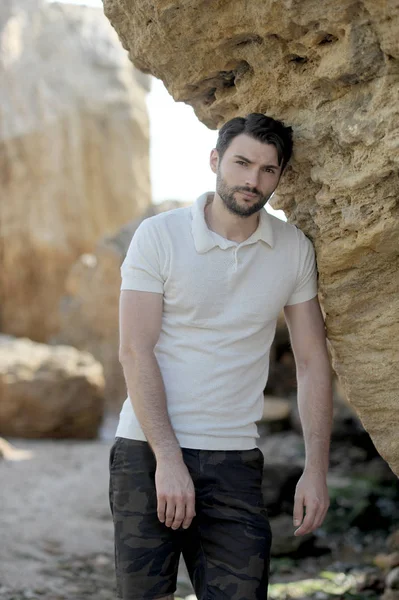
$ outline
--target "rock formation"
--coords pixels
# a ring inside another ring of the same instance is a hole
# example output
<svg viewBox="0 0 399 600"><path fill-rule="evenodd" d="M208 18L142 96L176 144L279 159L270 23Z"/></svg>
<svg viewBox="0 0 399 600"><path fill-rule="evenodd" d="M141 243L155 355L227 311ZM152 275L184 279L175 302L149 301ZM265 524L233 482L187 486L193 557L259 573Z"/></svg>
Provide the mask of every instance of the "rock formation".
<svg viewBox="0 0 399 600"><path fill-rule="evenodd" d="M124 378L118 355L119 336L118 327L119 300L121 280L120 268L134 233L142 219L137 219L124 226L113 236L109 236L101 240L91 254L83 254L71 267L66 280L66 292L60 303L60 332L51 341L57 343L67 344L89 352L103 365L106 385L105 392L108 409L119 409L126 397L126 390ZM165 202L149 207L143 218L184 205L177 202Z"/></svg>
<svg viewBox="0 0 399 600"><path fill-rule="evenodd" d="M26 339L0 335L0 435L5 436L33 438L95 438L102 420L104 405L104 380L102 367L90 354L65 346L51 346L36 343Z"/></svg>
<svg viewBox="0 0 399 600"><path fill-rule="evenodd" d="M149 78L133 68L114 31L100 9L49 3L39 0L8 0L0 6L0 203L0 331L45 342L58 328L58 302L63 292L66 273L80 254L91 251L99 238L116 230L124 223L140 215L150 203L149 163L149 130L145 99Z"/></svg>
<svg viewBox="0 0 399 600"><path fill-rule="evenodd" d="M320 296L325 314L334 367L347 394L381 454L399 475L398 395L399 373L397 366L399 353L399 175L399 0L333 0L327 3L310 0L258 1L184 0L104 0L105 11L136 67L161 78L175 99L192 104L199 119L214 129L231 117L252 112L261 112L281 119L293 126L295 134L295 156L281 183L276 205L313 240L317 253L320 278Z"/></svg>

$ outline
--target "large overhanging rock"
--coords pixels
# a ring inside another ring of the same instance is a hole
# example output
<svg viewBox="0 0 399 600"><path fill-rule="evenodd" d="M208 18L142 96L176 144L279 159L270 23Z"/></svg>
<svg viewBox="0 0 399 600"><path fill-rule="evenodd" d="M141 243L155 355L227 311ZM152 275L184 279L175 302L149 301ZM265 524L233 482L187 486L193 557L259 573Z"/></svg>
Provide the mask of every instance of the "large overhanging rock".
<svg viewBox="0 0 399 600"><path fill-rule="evenodd" d="M148 118L145 101L150 79L133 68L114 31L100 9L48 3L43 0L9 0L0 3L0 200L0 331L45 342L58 328L58 304L69 267L81 253L91 251L99 238L116 230L124 223L139 216L150 203Z"/></svg>
<svg viewBox="0 0 399 600"><path fill-rule="evenodd" d="M326 2L311 0L260 1L148 0L104 0L105 11L137 67L162 79L175 99L192 104L199 118L210 127L217 127L231 117L255 111L279 118L293 126L295 133L295 156L279 189L277 206L315 242L320 276L320 295L325 313L334 366L347 394L381 454L399 475L398 395L399 383L399 242L399 0L333 0Z"/></svg>

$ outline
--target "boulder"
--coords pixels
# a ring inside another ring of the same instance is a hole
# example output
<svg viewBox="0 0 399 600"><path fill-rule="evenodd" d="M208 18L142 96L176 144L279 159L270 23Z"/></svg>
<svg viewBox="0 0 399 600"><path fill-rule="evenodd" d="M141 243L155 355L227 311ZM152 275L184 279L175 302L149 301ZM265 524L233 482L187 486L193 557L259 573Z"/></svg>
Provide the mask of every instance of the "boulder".
<svg viewBox="0 0 399 600"><path fill-rule="evenodd" d="M274 462L276 463L265 464L264 468L262 484L262 491L265 504L270 516L274 516L283 513L292 513L293 508L296 485L299 479L302 474L303 470L300 466L293 464L282 463Z"/></svg>
<svg viewBox="0 0 399 600"><path fill-rule="evenodd" d="M104 405L104 380L102 366L88 353L66 346L51 346L33 342L28 339L17 339L10 336L0 335L0 435L8 437L41 438L95 438L102 420Z"/></svg>
<svg viewBox="0 0 399 600"><path fill-rule="evenodd" d="M368 435L365 431L363 426L353 407L342 394L342 390L335 377L333 383L333 414L332 439L344 445L358 446L367 445ZM290 419L292 428L297 432L302 434L302 428L297 401L293 405Z"/></svg>
<svg viewBox="0 0 399 600"><path fill-rule="evenodd" d="M263 414L260 423L262 427L266 427L269 432L272 433L282 431L290 428L290 418L292 410L292 402L286 399L265 395Z"/></svg>
<svg viewBox="0 0 399 600"><path fill-rule="evenodd" d="M281 432L259 438L258 445L262 452L264 457L264 468L262 486L262 490L265 504L270 516L274 516L284 512L291 513L293 508L293 503L296 485L303 471L304 463L304 446L302 437L293 432Z"/></svg>
<svg viewBox="0 0 399 600"><path fill-rule="evenodd" d="M376 566L383 570L389 571L395 567L399 567L399 552L394 552L390 554L379 554L375 557L373 561Z"/></svg>
<svg viewBox="0 0 399 600"><path fill-rule="evenodd" d="M9 461L18 461L31 459L33 456L33 452L29 450L25 450L21 449L15 447L4 439L0 437L0 458Z"/></svg>
<svg viewBox="0 0 399 600"><path fill-rule="evenodd" d="M292 516L286 515L281 515L270 519L270 524L272 531L272 540L271 555L274 557L296 555L307 556L307 550L311 545L314 538L314 534L308 534L304 536L294 536L294 532L296 528L293 524Z"/></svg>
<svg viewBox="0 0 399 600"><path fill-rule="evenodd" d="M297 386L295 361L291 346L289 334L283 312L281 312L278 317L275 335L270 351L270 361L268 379L264 394L278 397L287 398L295 398Z"/></svg>
<svg viewBox="0 0 399 600"><path fill-rule="evenodd" d="M329 534L342 534L351 527L355 527L362 531L370 532L379 530L385 532L390 531L399 519L399 484L392 473L390 482L383 482L363 476L355 476L349 471L346 477L330 470L327 480L331 505L322 528Z"/></svg>
<svg viewBox="0 0 399 600"><path fill-rule="evenodd" d="M381 595L380 600L399 600L399 590L393 589L386 589L382 596Z"/></svg>
<svg viewBox="0 0 399 600"><path fill-rule="evenodd" d="M65 293L60 302L60 332L51 338L52 343L71 345L81 350L88 351L103 365L106 384L105 393L108 409L118 410L126 397L126 388L122 368L119 362L118 353L119 336L118 325L120 285L120 267L135 231L143 219L141 218L131 222L119 229L115 235L106 237L98 242L93 252L81 255L71 268L66 278ZM143 218L184 205L177 202L165 202L159 205L150 206Z"/></svg>
<svg viewBox="0 0 399 600"><path fill-rule="evenodd" d="M386 577L386 585L388 589L397 590L399 594L399 566L397 566L397 567L390 571Z"/></svg>
<svg viewBox="0 0 399 600"><path fill-rule="evenodd" d="M398 551L399 553L399 529L397 529L391 533L387 540L387 548L392 551Z"/></svg>
<svg viewBox="0 0 399 600"><path fill-rule="evenodd" d="M397 0L332 0L327 3L308 0L293 2L267 2L233 0L228 3L196 0L104 0L105 12L117 31L135 66L162 79L175 100L190 103L201 121L212 128L217 128L230 118L252 112L261 112L283 120L294 128L295 155L283 178L274 203L313 240L317 252L320 297L325 315L334 366L346 394L380 453L399 475L398 403L399 371L396 364L399 351L399 259L398 246L399 218L399 163L398 140L399 106L399 8Z"/></svg>
<svg viewBox="0 0 399 600"><path fill-rule="evenodd" d="M381 600L399 600L399 567L396 567L388 573L385 580L386 588L384 593L381 597Z"/></svg>
<svg viewBox="0 0 399 600"><path fill-rule="evenodd" d="M297 465L303 467L305 463L305 453L304 442L302 436L292 431L280 432L269 436L261 437L258 441L258 445L264 456L265 464L284 464Z"/></svg>
<svg viewBox="0 0 399 600"><path fill-rule="evenodd" d="M369 458L364 450L359 448L354 449L358 451L363 450L365 458L357 460L348 444L346 447L347 449L347 455L346 460L341 459L338 470L342 474L350 472L353 477L363 477L373 481L379 485L385 485L389 486L394 484L397 480L388 465L378 454L371 459ZM334 459L338 458L338 454L335 448L333 449ZM352 463L349 462L352 458Z"/></svg>
<svg viewBox="0 0 399 600"><path fill-rule="evenodd" d="M0 71L2 84L0 91L0 196L2 205L0 223L0 332L46 342L59 328L58 303L64 292L64 280L71 266L82 253L91 252L99 238L112 233L126 222L139 216L150 204L149 155L149 126L145 100L149 78L134 69L114 30L99 9L35 0L9 0L0 4Z"/></svg>

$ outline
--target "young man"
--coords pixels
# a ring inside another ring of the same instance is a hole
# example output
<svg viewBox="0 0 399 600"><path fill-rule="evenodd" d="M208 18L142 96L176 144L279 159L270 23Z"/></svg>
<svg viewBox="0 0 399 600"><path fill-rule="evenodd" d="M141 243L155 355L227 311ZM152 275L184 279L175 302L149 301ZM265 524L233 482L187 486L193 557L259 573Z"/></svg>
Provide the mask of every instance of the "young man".
<svg viewBox="0 0 399 600"><path fill-rule="evenodd" d="M120 360L123 367L129 395L123 407L110 460L110 498L115 527L115 546L118 595L125 600L148 600L174 597L179 556L183 555L199 600L264 600L267 595L271 532L261 493L263 457L256 445L256 421L261 417L270 351L278 315L284 307L297 367L299 407L306 447L306 466L296 488L294 515L295 535L305 535L320 526L328 509L327 475L332 406L330 374L323 321L318 302L314 252L310 241L294 226L272 217L263 208L276 188L292 152L292 132L280 122L256 113L233 119L221 127L216 147L210 154L211 169L216 175L216 193L206 193L191 207L174 210L145 220L135 233L122 268L120 312Z"/></svg>

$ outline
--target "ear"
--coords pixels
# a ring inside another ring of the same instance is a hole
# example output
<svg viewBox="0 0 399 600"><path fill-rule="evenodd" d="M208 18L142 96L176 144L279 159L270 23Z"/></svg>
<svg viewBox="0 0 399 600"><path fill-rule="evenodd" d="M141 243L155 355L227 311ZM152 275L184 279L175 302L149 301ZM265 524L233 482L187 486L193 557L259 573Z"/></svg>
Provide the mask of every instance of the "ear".
<svg viewBox="0 0 399 600"><path fill-rule="evenodd" d="M215 147L214 149L212 149L210 156L210 165L212 172L216 174L218 169L219 161L219 156L218 152Z"/></svg>

